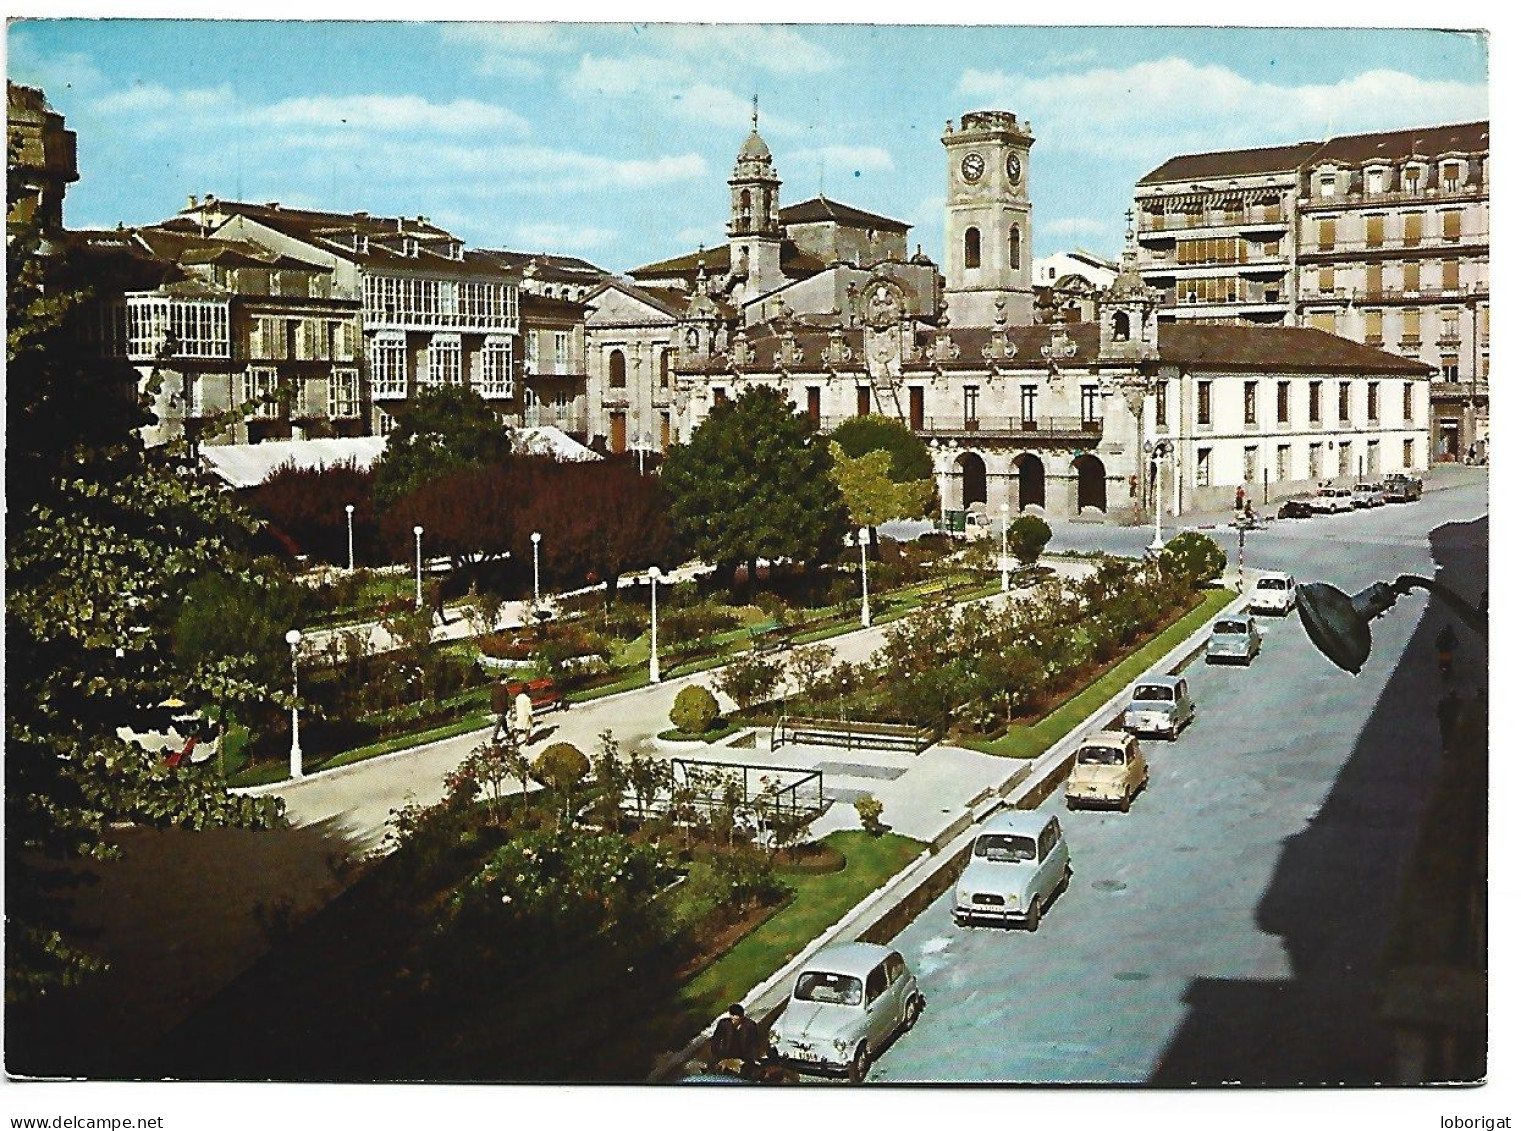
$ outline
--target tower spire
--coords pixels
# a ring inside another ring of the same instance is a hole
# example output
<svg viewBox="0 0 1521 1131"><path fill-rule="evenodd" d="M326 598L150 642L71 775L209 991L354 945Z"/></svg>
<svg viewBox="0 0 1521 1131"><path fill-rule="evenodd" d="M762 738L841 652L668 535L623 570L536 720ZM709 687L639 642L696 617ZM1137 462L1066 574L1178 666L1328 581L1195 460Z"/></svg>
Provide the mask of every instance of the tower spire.
<svg viewBox="0 0 1521 1131"><path fill-rule="evenodd" d="M752 94L752 131L758 131L758 92Z"/></svg>

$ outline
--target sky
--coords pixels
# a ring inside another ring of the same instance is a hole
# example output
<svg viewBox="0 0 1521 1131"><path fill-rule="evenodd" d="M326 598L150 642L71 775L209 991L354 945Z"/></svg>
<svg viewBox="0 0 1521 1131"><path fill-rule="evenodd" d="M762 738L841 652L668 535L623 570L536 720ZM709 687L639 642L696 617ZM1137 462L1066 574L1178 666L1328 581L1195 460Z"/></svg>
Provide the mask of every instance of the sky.
<svg viewBox="0 0 1521 1131"><path fill-rule="evenodd" d="M171 217L195 194L382 215L425 215L476 246L579 255L615 272L722 241L733 157L749 129L752 95L789 204L819 194L913 224L910 241L943 262L944 122L970 110L1004 108L1031 122L1037 139L1030 164L1036 255L1081 247L1116 258L1135 181L1172 155L1215 149L1275 145L1345 133L1473 120L1488 116L1487 41L1478 33L1373 29L958 27L845 25L539 24L32 19L9 24L7 70L11 80L41 87L78 136L80 179L67 194L65 222L75 228L148 223Z"/></svg>

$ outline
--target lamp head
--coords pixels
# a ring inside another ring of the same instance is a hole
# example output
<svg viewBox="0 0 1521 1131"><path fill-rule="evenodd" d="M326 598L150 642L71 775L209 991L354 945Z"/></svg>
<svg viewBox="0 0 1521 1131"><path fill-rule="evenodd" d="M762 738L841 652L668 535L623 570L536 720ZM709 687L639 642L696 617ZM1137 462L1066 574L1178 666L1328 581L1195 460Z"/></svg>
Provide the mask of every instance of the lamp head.
<svg viewBox="0 0 1521 1131"><path fill-rule="evenodd" d="M1298 608L1301 621L1312 643L1337 666L1353 674L1359 673L1371 650L1370 622L1393 606L1399 594L1387 583L1378 582L1351 597L1328 583L1314 582L1298 586Z"/></svg>
<svg viewBox="0 0 1521 1131"><path fill-rule="evenodd" d="M355 510L355 504L346 504L345 507L346 511L351 517Z"/></svg>
<svg viewBox="0 0 1521 1131"><path fill-rule="evenodd" d="M299 643L302 638L302 633L297 629L293 628L286 633L285 638L287 644L294 648Z"/></svg>
<svg viewBox="0 0 1521 1131"><path fill-rule="evenodd" d="M423 532L423 528L420 524L413 527L413 532L415 536L420 538Z"/></svg>
<svg viewBox="0 0 1521 1131"><path fill-rule="evenodd" d="M660 576L660 570L658 566L653 565L648 568L647 575L651 582L655 582L659 580Z"/></svg>
<svg viewBox="0 0 1521 1131"><path fill-rule="evenodd" d="M531 542L536 545L540 543L542 536L540 532L536 531L531 534Z"/></svg>
<svg viewBox="0 0 1521 1131"><path fill-rule="evenodd" d="M863 526L858 530L858 537L861 543L864 544L868 542L870 535L869 527Z"/></svg>

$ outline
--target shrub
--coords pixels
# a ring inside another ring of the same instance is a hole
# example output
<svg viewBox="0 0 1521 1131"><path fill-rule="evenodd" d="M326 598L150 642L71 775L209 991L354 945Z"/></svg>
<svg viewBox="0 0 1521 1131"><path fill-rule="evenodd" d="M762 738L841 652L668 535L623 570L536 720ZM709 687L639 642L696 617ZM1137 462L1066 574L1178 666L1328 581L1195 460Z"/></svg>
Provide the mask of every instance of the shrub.
<svg viewBox="0 0 1521 1131"><path fill-rule="evenodd" d="M670 720L674 726L688 734L700 734L712 729L719 715L719 704L711 691L702 686L689 686L679 691L669 715Z"/></svg>
<svg viewBox="0 0 1521 1131"><path fill-rule="evenodd" d="M1226 554L1210 537L1195 531L1185 531L1172 538L1162 550L1159 565L1164 576L1171 576L1185 583L1191 588L1199 588L1220 576L1226 564Z"/></svg>
<svg viewBox="0 0 1521 1131"><path fill-rule="evenodd" d="M1037 515L1022 514L1009 521L1008 540L1010 554L1023 564L1032 566L1037 560L1052 536L1050 526Z"/></svg>
<svg viewBox="0 0 1521 1131"><path fill-rule="evenodd" d="M764 701L776 690L781 678L780 666L764 656L755 654L743 654L728 663L716 679L717 688L735 700L741 708L747 708Z"/></svg>
<svg viewBox="0 0 1521 1131"><path fill-rule="evenodd" d="M881 817L884 810L883 803L873 796L868 794L855 799L854 806L864 828L872 835L879 835L885 831L885 827L881 822Z"/></svg>
<svg viewBox="0 0 1521 1131"><path fill-rule="evenodd" d="M588 774L591 768L589 760L577 747L564 741L549 745L539 756L534 765L534 776L547 787L561 793L568 793Z"/></svg>

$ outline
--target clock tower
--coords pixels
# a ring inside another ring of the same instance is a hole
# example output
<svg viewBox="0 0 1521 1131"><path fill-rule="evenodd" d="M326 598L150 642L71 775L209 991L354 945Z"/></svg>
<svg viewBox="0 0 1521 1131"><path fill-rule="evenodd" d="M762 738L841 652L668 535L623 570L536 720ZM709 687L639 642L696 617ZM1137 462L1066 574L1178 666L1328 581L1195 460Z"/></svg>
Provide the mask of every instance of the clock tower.
<svg viewBox="0 0 1521 1131"><path fill-rule="evenodd" d="M959 130L949 121L942 139L948 156L946 271L946 298L950 323L961 326L992 326L1000 298L1010 325L1032 325L1034 316L1031 258L1031 208L1028 190L1029 156L1034 139L1028 125L1007 111L980 111L962 115Z"/></svg>

